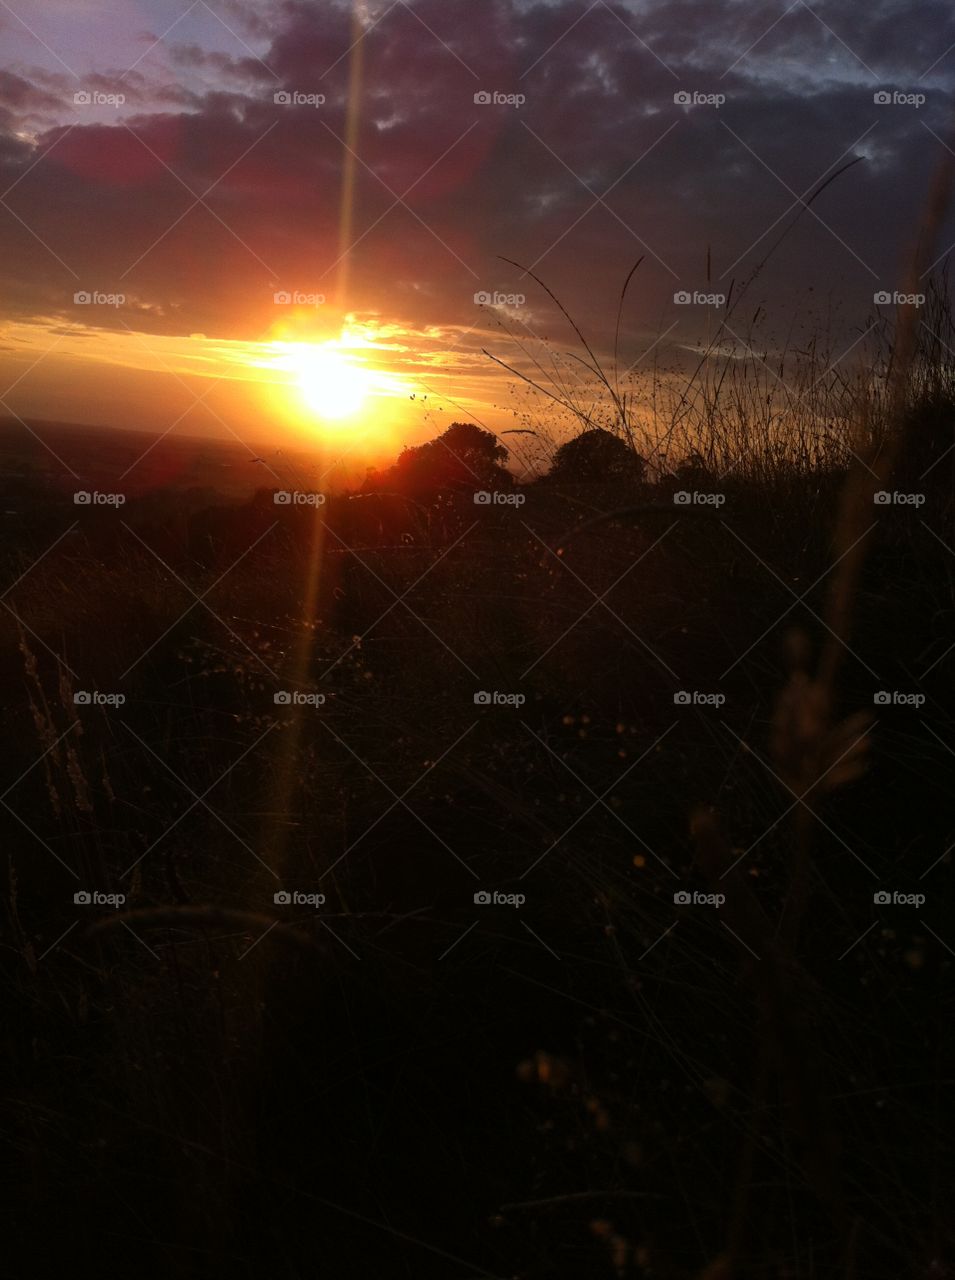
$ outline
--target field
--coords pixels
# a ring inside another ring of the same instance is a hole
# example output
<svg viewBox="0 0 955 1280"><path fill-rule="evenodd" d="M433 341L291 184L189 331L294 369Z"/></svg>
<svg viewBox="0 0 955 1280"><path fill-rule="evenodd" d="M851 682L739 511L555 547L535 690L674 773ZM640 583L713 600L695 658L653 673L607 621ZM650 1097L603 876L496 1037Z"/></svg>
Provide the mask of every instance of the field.
<svg viewBox="0 0 955 1280"><path fill-rule="evenodd" d="M952 1151L944 1130L951 1084L953 657L955 403L948 365L937 347L917 354L901 414L878 386L819 381L820 368L796 358L787 385L818 390L771 405L759 368L737 361L718 386L697 382L691 412L658 415L645 469L554 466L518 485L470 454L474 482L435 487L409 468L321 498L263 477L240 451L167 443L132 487L120 482L138 441L61 427L52 435L79 477L67 480L13 423L3 433L5 529L2 646L4 875L8 878L2 949L11 1133L27 1175L7 1192L8 1225L33 1241L4 1275L50 1274L88 1258L103 1275L481 1277L941 1277L954 1274ZM612 412L595 458L633 444Z"/></svg>

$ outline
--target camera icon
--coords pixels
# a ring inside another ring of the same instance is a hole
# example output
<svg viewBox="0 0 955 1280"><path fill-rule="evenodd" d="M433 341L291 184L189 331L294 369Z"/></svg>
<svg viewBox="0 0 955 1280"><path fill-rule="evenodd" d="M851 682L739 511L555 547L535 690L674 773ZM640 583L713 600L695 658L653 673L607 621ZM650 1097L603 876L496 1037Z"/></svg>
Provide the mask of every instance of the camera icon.
<svg viewBox="0 0 955 1280"><path fill-rule="evenodd" d="M487 91L479 91L474 94L473 100L476 105L487 105L491 103L492 99L491 93Z"/></svg>
<svg viewBox="0 0 955 1280"><path fill-rule="evenodd" d="M73 300L75 305L91 305L92 301L92 294L86 291L78 291L74 293Z"/></svg>
<svg viewBox="0 0 955 1280"><path fill-rule="evenodd" d="M475 705L482 706L486 706L491 704L491 693L484 691L479 691L474 694L473 701Z"/></svg>
<svg viewBox="0 0 955 1280"><path fill-rule="evenodd" d="M83 106L91 105L92 101L92 94L88 91L78 91L74 93L73 98L74 105Z"/></svg>
<svg viewBox="0 0 955 1280"><path fill-rule="evenodd" d="M675 905L688 905L691 901L691 894L687 891L678 891L674 893L673 900Z"/></svg>
<svg viewBox="0 0 955 1280"><path fill-rule="evenodd" d="M286 706L291 704L292 700L292 696L290 692L286 691L279 691L274 694L273 702L276 705Z"/></svg>
<svg viewBox="0 0 955 1280"><path fill-rule="evenodd" d="M690 505L691 501L691 494L686 491L679 491L674 494L674 503L677 505Z"/></svg>
<svg viewBox="0 0 955 1280"><path fill-rule="evenodd" d="M691 294L687 291L677 291L674 295L674 303L678 305L689 305L692 299Z"/></svg>
<svg viewBox="0 0 955 1280"><path fill-rule="evenodd" d="M691 94L687 91L677 91L674 95L674 103L678 105L689 105L691 102Z"/></svg>
<svg viewBox="0 0 955 1280"><path fill-rule="evenodd" d="M92 696L90 692L86 691L78 691L74 693L73 700L75 705L81 706L90 705L92 701Z"/></svg>
<svg viewBox="0 0 955 1280"><path fill-rule="evenodd" d="M891 696L889 692L885 691L879 691L874 694L873 700L875 705L889 705L891 702Z"/></svg>
<svg viewBox="0 0 955 1280"><path fill-rule="evenodd" d="M474 294L474 301L476 305L490 305L492 302L492 296L490 292L484 291L479 291Z"/></svg>
<svg viewBox="0 0 955 1280"><path fill-rule="evenodd" d="M874 303L877 305L890 305L892 300L892 295L887 291L880 291L874 294Z"/></svg>
<svg viewBox="0 0 955 1280"><path fill-rule="evenodd" d="M279 491L274 494L273 500L275 505L292 505L292 494L288 491Z"/></svg>
<svg viewBox="0 0 955 1280"><path fill-rule="evenodd" d="M873 501L877 505L887 505L891 503L891 494L886 491L877 491L874 495Z"/></svg>
<svg viewBox="0 0 955 1280"><path fill-rule="evenodd" d="M691 696L689 692L685 691L679 691L674 694L673 700L675 705L689 705L691 701Z"/></svg>
<svg viewBox="0 0 955 1280"><path fill-rule="evenodd" d="M92 501L91 493L87 491L78 491L74 493L74 505L91 505Z"/></svg>
<svg viewBox="0 0 955 1280"><path fill-rule="evenodd" d="M873 102L877 105L888 105L891 101L891 96L889 92L885 91L876 91L873 96Z"/></svg>
<svg viewBox="0 0 955 1280"><path fill-rule="evenodd" d="M88 905L92 902L91 894L87 891L78 891L74 893L73 900L75 905Z"/></svg>
<svg viewBox="0 0 955 1280"><path fill-rule="evenodd" d="M492 502L492 496L490 492L484 491L479 491L474 493L474 501L475 505L490 505Z"/></svg>
<svg viewBox="0 0 955 1280"><path fill-rule="evenodd" d="M484 890L474 893L473 900L475 905L487 905L491 903L492 899L490 892Z"/></svg>
<svg viewBox="0 0 955 1280"><path fill-rule="evenodd" d="M286 291L278 291L273 294L273 302L277 305L290 305L292 301L292 296L290 292Z"/></svg>
<svg viewBox="0 0 955 1280"><path fill-rule="evenodd" d="M289 105L292 101L292 96L290 92L286 91L278 91L273 94L273 103L277 105Z"/></svg>
<svg viewBox="0 0 955 1280"><path fill-rule="evenodd" d="M875 905L885 905L890 903L891 897L887 891L876 891L873 896L873 901Z"/></svg>
<svg viewBox="0 0 955 1280"><path fill-rule="evenodd" d="M275 905L289 905L291 902L291 892L283 890L281 891L277 891L273 896L273 901Z"/></svg>

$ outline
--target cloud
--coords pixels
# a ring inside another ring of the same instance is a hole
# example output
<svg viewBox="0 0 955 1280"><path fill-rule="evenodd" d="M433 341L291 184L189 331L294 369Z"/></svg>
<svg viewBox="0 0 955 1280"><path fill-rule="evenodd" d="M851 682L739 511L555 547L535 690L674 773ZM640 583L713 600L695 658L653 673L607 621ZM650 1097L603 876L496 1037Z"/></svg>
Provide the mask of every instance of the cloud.
<svg viewBox="0 0 955 1280"><path fill-rule="evenodd" d="M169 47L170 60L178 67L211 71L223 81L233 81L253 85L260 81L272 82L273 78L265 65L256 57L236 57L222 51L205 49L197 44L175 44Z"/></svg>
<svg viewBox="0 0 955 1280"><path fill-rule="evenodd" d="M0 81L0 191L15 185L0 213L0 286L9 318L77 320L71 297L80 287L127 295L133 302L96 318L101 325L170 335L201 331L224 339L253 340L278 323L273 293L286 289L329 295L313 322L335 326L344 311L384 313L412 332L435 326L487 334L491 324L473 301L481 289L533 296L526 323L564 342L567 328L533 281L501 261L502 255L534 268L605 348L610 341L620 281L642 255L626 325L634 354L672 323L674 291L703 289L709 254L712 292L738 286L801 210L800 202L843 163L865 156L801 217L755 285L753 296L781 317L838 281L846 301L846 330L861 318L876 288L891 286L935 158L946 122L946 48L955 41L952 12L931 2L932 23L904 24L899 3L827 5L821 22L802 6L777 23L779 7L730 3L716 15L702 0L641 5L490 1L476 17L473 0L427 0L368 9L359 53L349 5L288 2L272 6L266 23L242 3L219 8L260 59L224 31L222 49L171 39L163 48L164 81L146 59L123 81L129 102L114 116L60 115L53 78L5 72ZM683 341L691 342L713 317L703 311L675 315ZM917 91L926 104L876 106L875 90ZM28 116L43 121L35 141L15 136ZM115 87L117 78L101 71L83 83ZM275 103L275 91L302 95L302 105ZM361 103L357 123L348 117L351 87ZM685 106L673 100L679 91L700 97ZM500 98L476 104L478 91Z"/></svg>

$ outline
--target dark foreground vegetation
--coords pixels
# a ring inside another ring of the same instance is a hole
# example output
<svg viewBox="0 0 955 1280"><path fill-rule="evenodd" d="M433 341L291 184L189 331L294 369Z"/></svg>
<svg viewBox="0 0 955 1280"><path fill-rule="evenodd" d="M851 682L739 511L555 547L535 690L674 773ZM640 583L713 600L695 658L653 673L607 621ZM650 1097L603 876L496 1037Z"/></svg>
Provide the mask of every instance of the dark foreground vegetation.
<svg viewBox="0 0 955 1280"><path fill-rule="evenodd" d="M938 1278L955 1274L951 1127L953 926L954 400L947 356L922 342L901 416L890 415L878 359L863 382L842 382L818 352L794 361L780 390L758 362L715 358L637 444L618 406L525 485L503 469L533 428L502 442L466 425L322 505L284 474L249 500L145 492L118 506L73 504L72 488L21 476L3 554L3 763L6 1130L22 1164L6 1195L9 1276L53 1275L82 1265L104 1276L331 1278L601 1277Z"/></svg>

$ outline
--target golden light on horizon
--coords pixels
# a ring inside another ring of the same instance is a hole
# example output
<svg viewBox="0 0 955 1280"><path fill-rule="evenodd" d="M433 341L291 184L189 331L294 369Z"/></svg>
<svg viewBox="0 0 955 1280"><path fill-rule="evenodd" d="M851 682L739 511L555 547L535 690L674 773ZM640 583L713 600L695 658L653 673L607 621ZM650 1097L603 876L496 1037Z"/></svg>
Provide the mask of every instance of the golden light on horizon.
<svg viewBox="0 0 955 1280"><path fill-rule="evenodd" d="M295 348L288 358L289 366L296 376L297 385L304 403L320 418L335 421L353 416L364 407L371 389L372 379L369 371L330 346L316 346L304 344Z"/></svg>
<svg viewBox="0 0 955 1280"><path fill-rule="evenodd" d="M252 441L257 452L273 441L310 449L347 450L349 457L382 465L393 462L402 448L436 435L454 417L509 425L496 409L501 378L489 394L483 359L463 349L466 332L432 326L413 328L377 313L328 317L320 330L313 315L291 314L252 337L222 337L201 332L156 334L126 328L119 331L87 323L11 322L0 326L0 367L14 391L7 412L27 418L69 421L55 397L64 385L82 389L86 409L81 420L96 425L137 426L163 434L174 424L176 433ZM42 380L27 376L40 361L50 401L38 408L21 397Z"/></svg>
<svg viewBox="0 0 955 1280"><path fill-rule="evenodd" d="M394 417L395 406L409 396L405 379L382 368L378 362L381 353L363 337L343 331L341 338L318 341L274 341L269 344L267 358L256 362L259 367L277 374L283 408L300 426L310 430L373 434Z"/></svg>

